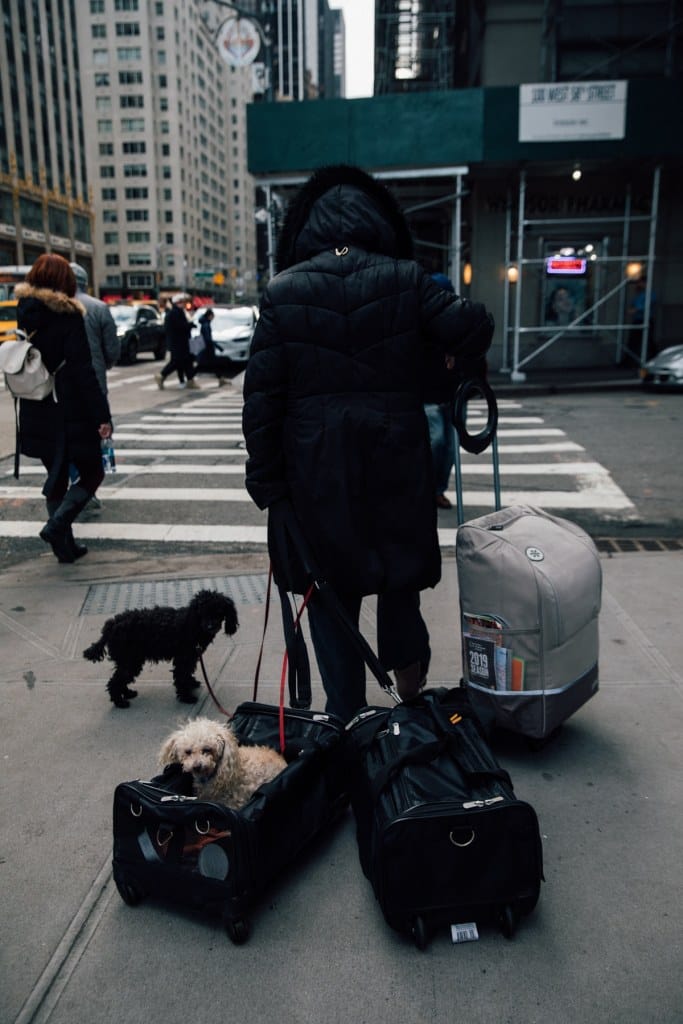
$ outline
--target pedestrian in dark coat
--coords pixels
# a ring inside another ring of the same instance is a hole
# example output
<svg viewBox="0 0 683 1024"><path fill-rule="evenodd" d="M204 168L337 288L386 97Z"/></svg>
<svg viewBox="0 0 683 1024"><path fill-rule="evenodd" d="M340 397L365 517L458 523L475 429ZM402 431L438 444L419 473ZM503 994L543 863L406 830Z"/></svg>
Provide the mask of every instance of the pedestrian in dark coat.
<svg viewBox="0 0 683 1024"><path fill-rule="evenodd" d="M164 388L166 378L175 370L181 387L198 388L198 384L194 379L196 372L194 365L194 360L189 347L189 341L192 329L192 325L185 314L184 307L185 303L189 297L183 293L177 293L172 297L170 310L166 313L164 322L166 341L171 357L169 361L159 374L154 375L156 382L160 390Z"/></svg>
<svg viewBox="0 0 683 1024"><path fill-rule="evenodd" d="M18 325L27 332L33 345L40 350L43 362L49 371L56 372L54 393L41 401L22 399L19 404L19 446L21 453L42 460L48 474L43 490L50 518L39 534L53 549L60 562L71 562L85 554L87 549L76 544L72 532L72 523L102 482L101 439L111 437L112 427L109 407L95 374L84 322L85 308L75 299L76 279L67 261L56 254L42 254L31 268L25 282L16 287ZM78 476L69 487L68 463L77 467Z"/></svg>
<svg viewBox="0 0 683 1024"><path fill-rule="evenodd" d="M278 526L283 511L291 504L318 566L357 623L364 595L378 594L378 654L386 669L395 671L400 696L415 696L424 680L430 657L428 632L419 611L419 591L440 581L440 560L431 453L421 391L422 357L426 344L453 355L461 369L481 363L492 339L493 323L483 306L456 297L437 286L413 258L410 230L393 196L382 184L356 167L341 166L318 169L297 194L286 213L278 249L278 272L264 292L245 377L243 425L248 451L246 487L259 508L269 508L269 547L277 580L295 592L302 592L306 581L292 554L281 549ZM308 607L311 632L329 710L347 720L365 703L365 671L362 659L315 594Z"/></svg>

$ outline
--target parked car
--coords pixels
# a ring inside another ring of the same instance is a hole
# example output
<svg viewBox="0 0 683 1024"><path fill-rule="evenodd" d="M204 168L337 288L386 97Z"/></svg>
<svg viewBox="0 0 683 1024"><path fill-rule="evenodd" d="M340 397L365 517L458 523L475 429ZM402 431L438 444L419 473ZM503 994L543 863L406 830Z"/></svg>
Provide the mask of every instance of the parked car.
<svg viewBox="0 0 683 1024"><path fill-rule="evenodd" d="M0 301L0 342L11 340L15 340L17 324L17 306L18 304L16 300Z"/></svg>
<svg viewBox="0 0 683 1024"><path fill-rule="evenodd" d="M134 363L139 352L151 352L156 360L164 359L166 351L166 342L163 318L157 307L151 304L119 304L109 306L112 316L116 324L118 336L121 342L120 364Z"/></svg>
<svg viewBox="0 0 683 1024"><path fill-rule="evenodd" d="M212 322L212 337L216 346L216 355L228 357L235 363L242 363L248 361L251 342L258 317L258 308L250 305L218 306L211 307L215 318ZM192 337L196 338L200 334L199 321L206 309L200 309L194 314Z"/></svg>
<svg viewBox="0 0 683 1024"><path fill-rule="evenodd" d="M663 350L641 367L640 372L641 379L644 387L683 387L683 345L676 345Z"/></svg>

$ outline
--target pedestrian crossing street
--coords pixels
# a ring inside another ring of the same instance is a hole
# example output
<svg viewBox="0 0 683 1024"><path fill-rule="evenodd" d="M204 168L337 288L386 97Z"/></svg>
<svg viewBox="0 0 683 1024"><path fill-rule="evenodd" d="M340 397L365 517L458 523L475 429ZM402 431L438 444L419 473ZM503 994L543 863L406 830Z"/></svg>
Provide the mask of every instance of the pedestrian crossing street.
<svg viewBox="0 0 683 1024"><path fill-rule="evenodd" d="M173 545L266 545L266 515L254 506L244 486L245 449L241 429L242 397L239 386L218 388L205 377L201 392L184 392L168 387L168 402L150 410L118 417L114 437L117 471L107 476L98 494L104 509L96 516L86 512L76 526L77 537L115 542L133 541ZM542 417L526 413L523 400L501 399L499 403L498 437L503 505L522 503L539 506L560 515L590 511L613 522L635 517L635 508L604 467L560 429L546 425ZM20 481L12 479L12 459L6 458L0 470L0 537L35 537L44 523L45 511L41 491L45 470L34 460L22 459ZM492 467L489 452L476 457L463 453L463 504L467 520L493 509ZM445 549L455 543L455 510L439 513L439 540ZM468 430L475 434L485 426L485 408L472 401L469 406ZM136 375L111 380L110 390L135 384ZM158 392L151 373L140 374L139 386ZM449 496L455 505L453 476Z"/></svg>

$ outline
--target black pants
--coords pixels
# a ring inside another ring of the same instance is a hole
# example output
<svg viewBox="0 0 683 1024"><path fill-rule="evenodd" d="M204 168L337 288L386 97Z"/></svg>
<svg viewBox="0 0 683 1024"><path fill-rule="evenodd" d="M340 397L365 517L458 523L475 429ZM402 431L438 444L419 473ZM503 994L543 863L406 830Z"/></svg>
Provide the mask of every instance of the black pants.
<svg viewBox="0 0 683 1024"><path fill-rule="evenodd" d="M61 502L70 486L69 471L69 464L68 460L62 460L60 465L56 466L54 460L43 458L42 461L47 471L49 484L48 489L43 491L46 501L52 503L57 503ZM90 459L79 459L74 461L78 476L71 482L82 487L93 496L105 478L100 455L96 458Z"/></svg>
<svg viewBox="0 0 683 1024"><path fill-rule="evenodd" d="M228 357L216 357L210 358L200 358L196 367L196 373L208 373L213 374L219 378L228 376L234 368L233 361Z"/></svg>
<svg viewBox="0 0 683 1024"><path fill-rule="evenodd" d="M171 350L171 358L161 371L161 375L164 379L176 370L180 383L185 382L185 376L189 380L193 379L196 373L193 355L188 351L182 352Z"/></svg>
<svg viewBox="0 0 683 1024"><path fill-rule="evenodd" d="M326 696L326 710L347 722L366 704L366 671L363 657L333 612L329 610L315 590L308 605L308 612L311 636ZM377 643L379 660L387 671L404 668L419 660L427 671L430 659L429 634L420 611L420 596L418 592L396 591L377 596ZM358 625L362 599L359 595L338 595L353 622Z"/></svg>

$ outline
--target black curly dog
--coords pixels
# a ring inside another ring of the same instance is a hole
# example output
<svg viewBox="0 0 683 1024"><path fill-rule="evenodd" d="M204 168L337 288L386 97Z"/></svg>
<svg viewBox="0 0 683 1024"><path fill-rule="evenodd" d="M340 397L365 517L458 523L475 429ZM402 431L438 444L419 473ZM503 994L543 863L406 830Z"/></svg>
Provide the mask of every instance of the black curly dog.
<svg viewBox="0 0 683 1024"><path fill-rule="evenodd" d="M224 622L226 635L234 635L239 625L233 600L215 591L202 590L195 594L188 606L179 609L163 606L125 611L107 620L103 627L100 639L83 651L83 656L93 662L103 660L106 653L115 664L115 670L106 686L111 700L117 708L127 708L138 692L129 686L139 674L146 662L173 661L173 678L177 699L184 703L196 703L197 697L191 692L201 684L193 675L199 659L213 640Z"/></svg>

